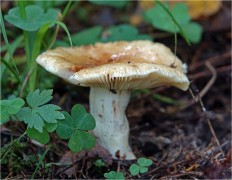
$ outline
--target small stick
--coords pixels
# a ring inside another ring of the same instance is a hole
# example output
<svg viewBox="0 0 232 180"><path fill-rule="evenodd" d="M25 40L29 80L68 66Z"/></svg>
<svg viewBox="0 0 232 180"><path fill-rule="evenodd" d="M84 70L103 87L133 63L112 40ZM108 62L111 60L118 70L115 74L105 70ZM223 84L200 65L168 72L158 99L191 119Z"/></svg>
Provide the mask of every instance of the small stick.
<svg viewBox="0 0 232 180"><path fill-rule="evenodd" d="M183 176L190 175L196 175L194 176L202 177L203 175L203 173L201 172L182 172L181 170L180 174L172 175L164 176L159 179L175 179Z"/></svg>
<svg viewBox="0 0 232 180"><path fill-rule="evenodd" d="M190 87L189 90L191 94L192 95L194 100L198 100L201 106L201 108L204 114L206 119L212 135L217 145L220 149L220 150L222 154L224 158L225 156L225 155L222 149L219 141L213 128L209 118L206 112L207 111L202 101L200 96L198 96L198 98L195 97Z"/></svg>
<svg viewBox="0 0 232 180"><path fill-rule="evenodd" d="M202 98L208 91L212 86L214 83L217 77L217 74L215 69L211 64L211 63L207 61L205 64L211 72L212 73L212 77L208 83L206 85L201 91L199 94L198 98Z"/></svg>

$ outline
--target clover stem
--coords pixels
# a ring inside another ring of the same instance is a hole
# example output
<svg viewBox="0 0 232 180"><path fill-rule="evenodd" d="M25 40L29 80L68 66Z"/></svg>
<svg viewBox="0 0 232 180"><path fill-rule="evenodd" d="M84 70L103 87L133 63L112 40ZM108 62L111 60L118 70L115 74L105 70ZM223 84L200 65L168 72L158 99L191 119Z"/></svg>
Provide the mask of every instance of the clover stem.
<svg viewBox="0 0 232 180"><path fill-rule="evenodd" d="M127 118L125 112L127 106L130 98L130 91L126 90L116 91L113 92L106 89L100 88L93 88L92 86L90 93L90 112L94 117L96 121L96 126L93 132L97 138L98 142L101 146L105 148L112 154L113 158L128 159L135 159L135 156L132 151L129 145L129 126Z"/></svg>

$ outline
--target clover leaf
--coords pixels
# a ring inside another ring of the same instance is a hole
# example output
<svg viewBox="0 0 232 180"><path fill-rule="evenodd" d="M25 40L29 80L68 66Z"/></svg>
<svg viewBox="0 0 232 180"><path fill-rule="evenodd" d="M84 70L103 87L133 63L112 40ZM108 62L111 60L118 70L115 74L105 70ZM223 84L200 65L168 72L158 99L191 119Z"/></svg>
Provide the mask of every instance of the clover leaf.
<svg viewBox="0 0 232 180"><path fill-rule="evenodd" d="M72 108L71 112L71 116L68 112L63 112L64 116L65 116L65 120L59 121L58 124L56 131L59 137L63 139L69 139L68 144L69 148L74 152L79 152L83 150L88 150L95 146L96 140L96 138L91 134L87 131L94 129L96 125L95 121L92 115L86 112L85 108L80 105L76 105Z"/></svg>
<svg viewBox="0 0 232 180"><path fill-rule="evenodd" d="M202 26L195 22L191 22L187 24L182 26L183 31L185 31L186 35L189 40L190 41L194 43L196 43L200 41L201 39L201 35L203 31L203 30Z"/></svg>
<svg viewBox="0 0 232 180"><path fill-rule="evenodd" d="M153 161L149 159L145 158L139 158L137 161L137 163L141 166L148 166L152 165Z"/></svg>
<svg viewBox="0 0 232 180"><path fill-rule="evenodd" d="M104 177L108 179L115 179L120 180L124 180L125 178L122 172L119 172L111 171L107 173L104 173Z"/></svg>
<svg viewBox="0 0 232 180"><path fill-rule="evenodd" d="M1 111L0 120L0 124L6 123L9 119L11 114L12 115L13 115L20 111L20 110L25 103L23 99L19 98L12 98L14 99L4 100L0 100L0 107Z"/></svg>
<svg viewBox="0 0 232 180"><path fill-rule="evenodd" d="M30 107L25 107L20 110L16 115L17 119L24 122L28 124L28 128L34 128L37 130L41 133L42 133L46 122L49 123L57 123L57 119L58 120L64 119L64 115L60 112L59 113L60 107L52 104L49 104L43 105L52 99L52 90L43 90L41 93L40 90L36 90L36 91L29 93L26 99L29 106Z"/></svg>
<svg viewBox="0 0 232 180"><path fill-rule="evenodd" d="M202 33L202 28L199 24L195 22L191 22L191 18L188 11L187 5L183 3L177 3L173 6L174 7L170 9L166 3L163 8L159 3L152 8L148 10L144 13L144 17L146 21L150 23L156 28L172 33L181 33L179 28L176 23L179 25L183 31L189 41L196 43L200 41ZM172 17L164 10L164 7L168 8L173 17L176 21L174 24Z"/></svg>
<svg viewBox="0 0 232 180"><path fill-rule="evenodd" d="M152 165L153 161L152 163L152 160L144 158L140 158L137 160L137 164L132 164L129 169L130 172L132 176L138 175L140 173L146 173L148 171L148 167Z"/></svg>
<svg viewBox="0 0 232 180"><path fill-rule="evenodd" d="M43 12L45 11L40 7L35 5L29 5L25 8L26 16L27 17L23 18L21 17L19 7L17 7L10 9L7 15L5 15L5 20L12 24L13 25L23 30L30 31L35 31L39 29L41 27L46 24L50 24L52 25L54 23L58 16L58 10L54 9L48 9L47 12Z"/></svg>

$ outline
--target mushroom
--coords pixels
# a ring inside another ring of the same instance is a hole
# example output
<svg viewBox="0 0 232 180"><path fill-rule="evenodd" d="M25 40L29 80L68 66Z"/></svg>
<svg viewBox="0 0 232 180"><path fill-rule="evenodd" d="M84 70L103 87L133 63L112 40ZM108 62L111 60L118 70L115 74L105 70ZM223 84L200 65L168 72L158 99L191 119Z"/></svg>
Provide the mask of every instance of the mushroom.
<svg viewBox="0 0 232 180"><path fill-rule="evenodd" d="M129 124L125 113L130 97L131 90L136 89L151 88L163 85L173 86L183 90L187 90L189 85L189 81L184 73L184 65L179 58L174 55L167 47L162 44L144 40L128 42L124 41L105 43L97 43L94 45L66 48L60 47L53 50L49 50L43 53L36 59L37 63L44 67L48 71L76 85L90 87L90 112L94 117L96 121L96 128L92 131L97 138L99 144L110 152L114 158L127 159L136 159L129 144Z"/></svg>

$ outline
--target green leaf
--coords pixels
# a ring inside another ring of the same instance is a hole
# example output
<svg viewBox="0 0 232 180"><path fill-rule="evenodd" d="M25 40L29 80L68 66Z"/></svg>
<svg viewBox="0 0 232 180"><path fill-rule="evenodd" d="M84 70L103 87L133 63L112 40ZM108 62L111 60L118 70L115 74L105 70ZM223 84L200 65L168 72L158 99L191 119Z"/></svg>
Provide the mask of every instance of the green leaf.
<svg viewBox="0 0 232 180"><path fill-rule="evenodd" d="M97 159L94 163L95 166L98 167L102 167L106 166L106 163L101 159Z"/></svg>
<svg viewBox="0 0 232 180"><path fill-rule="evenodd" d="M56 132L60 138L65 139L69 139L71 136L75 131L75 126L72 118L67 112L63 112L63 114L65 117L65 119L63 120L58 122L58 126L56 130Z"/></svg>
<svg viewBox="0 0 232 180"><path fill-rule="evenodd" d="M64 115L57 110L60 110L60 107L52 104L49 104L39 107L33 109L43 118L43 120L49 123L56 123L58 119L61 120L59 119L64 119Z"/></svg>
<svg viewBox="0 0 232 180"><path fill-rule="evenodd" d="M26 130L26 134L31 138L36 140L42 144L47 144L50 140L50 138L48 132L45 130L44 130L41 132L40 132L33 128L29 128Z"/></svg>
<svg viewBox="0 0 232 180"><path fill-rule="evenodd" d="M194 43L196 43L200 42L202 35L203 30L201 25L195 22L191 22L187 24L182 26L183 31L186 32L186 35L189 40L190 41Z"/></svg>
<svg viewBox="0 0 232 180"><path fill-rule="evenodd" d="M172 33L179 32L178 28L172 20L172 19L165 11L160 5L157 5L152 8L146 11L144 15L145 19L146 20L152 24L155 27L161 30L167 31ZM177 22L184 22L184 20L180 19L176 19ZM168 8L168 6L167 4L163 5ZM175 8L178 4L174 6ZM173 13L172 15L175 17L175 16ZM169 11L172 13L172 10ZM179 12L178 15L177 17L179 17ZM176 8L174 9L178 9L180 8Z"/></svg>
<svg viewBox="0 0 232 180"><path fill-rule="evenodd" d="M108 28L103 31L103 27L101 26L97 26L87 29L76 34L72 36L72 40L75 45L86 45L93 44L97 42L110 42L123 40L127 41L140 40L150 40L152 39L149 35L145 34L139 34L137 28L128 24L120 24L122 25L112 26Z"/></svg>
<svg viewBox="0 0 232 180"><path fill-rule="evenodd" d="M74 46L73 45L72 41L71 36L67 27L65 24L59 21L55 21L55 25L56 24L63 28L67 35L69 40L70 46Z"/></svg>
<svg viewBox="0 0 232 180"><path fill-rule="evenodd" d="M55 131L58 125L57 123L46 123L45 121L45 129L50 133Z"/></svg>
<svg viewBox="0 0 232 180"><path fill-rule="evenodd" d="M71 113L72 119L74 120L75 126L77 129L86 130L91 130L95 128L96 124L94 118L91 114L87 113L84 107L80 105L76 105L72 108Z"/></svg>
<svg viewBox="0 0 232 180"><path fill-rule="evenodd" d="M9 57L10 58L7 58L5 62L7 63L4 63L12 73L21 85L22 83L22 82L18 75L19 75L19 72L14 60L13 55L14 52L16 48L15 45L16 44L18 43L18 39L20 39L21 38L16 38L16 39L12 44L11 46L10 46L7 36L5 27L2 14L2 11L0 11L0 17L1 33L3 36L3 38L5 42L7 51L8 51L4 57L5 59L8 53ZM1 76L1 80L4 73L5 67L2 62L1 66L1 67L0 71L1 70L0 74ZM15 70L9 66L9 60L11 60L11 62L14 66ZM1 59L3 59L2 57ZM1 61L3 62L5 61Z"/></svg>
<svg viewBox="0 0 232 180"><path fill-rule="evenodd" d="M84 150L88 150L92 148L95 144L96 142L96 138L91 134L87 131L94 129L96 125L94 118L88 113L86 111L83 106L79 105L76 105L72 108L71 113L71 117L67 112L63 112L65 119L66 120L58 121L58 126L56 130L58 136L62 138L63 139L69 139L68 145L71 150L75 152L78 152Z"/></svg>
<svg viewBox="0 0 232 180"><path fill-rule="evenodd" d="M95 144L96 142L96 138L91 134L87 132L83 131L75 131L71 136L69 140L68 145L71 150L71 151L75 152L79 152L83 150L88 150L92 148Z"/></svg>
<svg viewBox="0 0 232 180"><path fill-rule="evenodd" d="M29 129L30 128L34 128L40 132L41 133L42 133L44 125L44 120L38 115L40 114L36 114L38 113L32 109L28 107L25 107L21 109L16 115L16 116L19 121L23 121L27 124L28 124Z"/></svg>
<svg viewBox="0 0 232 180"><path fill-rule="evenodd" d="M26 98L28 104L33 108L33 107L37 107L42 105L48 102L52 99L52 94L53 90L49 89L51 90L43 90L40 94L40 90L38 88L36 91L32 92L30 92Z"/></svg>
<svg viewBox="0 0 232 180"><path fill-rule="evenodd" d="M161 30L162 30L173 33L180 33L185 39L188 43L190 41L195 43L199 42L202 32L201 28L199 24L197 26L194 22L192 26L192 24L191 19L189 14L188 11L187 5L183 3L176 3L172 9L169 9L168 5L167 4L163 4L158 1L158 4L144 13L144 17L146 21L150 23L155 27Z"/></svg>
<svg viewBox="0 0 232 180"><path fill-rule="evenodd" d="M46 24L50 24L53 25L54 21L57 19L58 15L58 11L54 9L48 9L46 13L44 13L44 11L41 7L34 5L30 5L25 8L26 16L27 17L23 18L21 16L19 7L17 7L10 9L8 13L5 17L6 21L23 30L30 31L35 31L39 29L41 27Z"/></svg>
<svg viewBox="0 0 232 180"><path fill-rule="evenodd" d="M143 173L144 173L148 172L148 168L146 167L142 167L144 166L140 167L140 171L138 172Z"/></svg>
<svg viewBox="0 0 232 180"><path fill-rule="evenodd" d="M140 171L140 166L136 164L132 164L129 169L130 172L132 176L138 175Z"/></svg>
<svg viewBox="0 0 232 180"><path fill-rule="evenodd" d="M52 104L42 105L46 103L52 99L52 90L43 90L40 94L40 90L36 90L36 91L29 93L27 97L26 98L27 102L30 107L26 107L21 109L15 116L19 119L17 120L23 121L28 124L29 129L30 128L34 128L38 130L41 134L45 125L45 122L52 123L57 123L57 119L58 120L64 119L64 115L60 112L59 113L60 107L57 106Z"/></svg>
<svg viewBox="0 0 232 180"><path fill-rule="evenodd" d="M102 5L109 6L117 8L121 8L125 6L127 4L127 0L123 0L117 1L119 0L115 1L117 0L88 0L92 3L98 5Z"/></svg>
<svg viewBox="0 0 232 180"><path fill-rule="evenodd" d="M96 27L89 28L77 33L77 34L71 36L73 43L73 44L78 46L82 45L86 45L93 44L98 41L99 41L100 36L103 29L102 26L94 26Z"/></svg>
<svg viewBox="0 0 232 180"><path fill-rule="evenodd" d="M144 34L139 34L139 33L136 27L132 26L128 24L120 24L122 25L112 26L110 27L103 32L103 34L109 34L106 37L102 38L103 43L104 42L115 41L125 40L125 41L142 40L149 40L153 39L148 35Z"/></svg>
<svg viewBox="0 0 232 180"><path fill-rule="evenodd" d="M141 166L148 166L152 165L153 161L149 159L145 158L139 158L137 161L137 163Z"/></svg>
<svg viewBox="0 0 232 180"><path fill-rule="evenodd" d="M181 24L185 24L189 22L190 22L191 18L188 12L188 8L186 4L184 3L178 3L170 10L174 18L176 19L177 23L181 25Z"/></svg>
<svg viewBox="0 0 232 180"><path fill-rule="evenodd" d="M9 116L15 114L20 111L20 110L25 103L23 99L19 98L12 98L14 99L4 100L0 100L1 117L0 117L1 119L0 124L2 124L8 121L9 120Z"/></svg>
<svg viewBox="0 0 232 180"><path fill-rule="evenodd" d="M120 180L124 180L125 178L122 172L118 172L118 173L114 171L111 171L107 173L104 173L104 177L108 179L115 179Z"/></svg>

